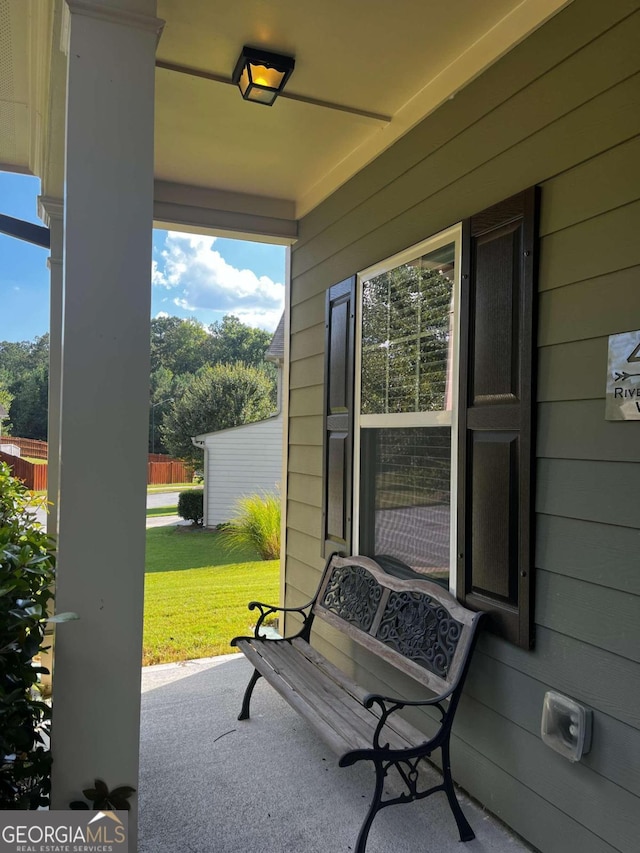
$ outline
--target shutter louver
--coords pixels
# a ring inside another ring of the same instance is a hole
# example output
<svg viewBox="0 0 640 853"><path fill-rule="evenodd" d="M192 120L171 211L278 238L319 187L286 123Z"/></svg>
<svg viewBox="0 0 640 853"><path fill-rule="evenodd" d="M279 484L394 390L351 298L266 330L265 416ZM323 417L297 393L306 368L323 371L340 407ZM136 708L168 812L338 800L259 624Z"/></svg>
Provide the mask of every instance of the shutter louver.
<svg viewBox="0 0 640 853"><path fill-rule="evenodd" d="M528 649L533 643L533 560L532 549L533 429L533 347L534 341L537 214L537 192L534 187L471 218L463 227L463 270L461 312L460 403L459 420L458 553L457 595L467 606L490 613L492 629L514 643Z"/></svg>
<svg viewBox="0 0 640 853"><path fill-rule="evenodd" d="M324 449L323 458L323 539L325 557L334 552L351 553L352 510L354 357L355 353L355 276L328 288L326 304L325 361Z"/></svg>

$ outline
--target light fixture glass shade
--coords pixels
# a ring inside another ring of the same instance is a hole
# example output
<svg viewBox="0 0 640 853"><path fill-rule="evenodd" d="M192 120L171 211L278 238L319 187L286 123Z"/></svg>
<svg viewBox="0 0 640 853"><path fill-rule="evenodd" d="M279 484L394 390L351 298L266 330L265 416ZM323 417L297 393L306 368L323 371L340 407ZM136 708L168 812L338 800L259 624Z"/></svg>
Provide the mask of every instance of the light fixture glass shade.
<svg viewBox="0 0 640 853"><path fill-rule="evenodd" d="M244 46L232 76L232 81L238 85L244 99L271 106L282 90L294 67L295 62L293 57L276 54Z"/></svg>
<svg viewBox="0 0 640 853"><path fill-rule="evenodd" d="M285 75L285 71L259 64L249 63L250 75L254 85L267 88L278 90Z"/></svg>

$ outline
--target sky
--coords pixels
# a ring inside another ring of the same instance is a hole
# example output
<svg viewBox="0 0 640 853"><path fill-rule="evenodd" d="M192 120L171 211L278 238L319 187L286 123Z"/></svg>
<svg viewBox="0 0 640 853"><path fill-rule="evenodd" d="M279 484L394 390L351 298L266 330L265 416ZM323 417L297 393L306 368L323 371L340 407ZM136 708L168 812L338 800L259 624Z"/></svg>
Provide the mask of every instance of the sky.
<svg viewBox="0 0 640 853"><path fill-rule="evenodd" d="M284 307L285 248L280 246L160 230L154 230L152 267L149 272L152 285L151 317L167 315L195 319L207 326L222 319L225 314L233 314L248 325L274 331ZM0 341L27 341L49 331L49 274L47 266L49 251L0 233ZM37 197L40 192L40 179L0 171L0 213L42 225L37 216Z"/></svg>

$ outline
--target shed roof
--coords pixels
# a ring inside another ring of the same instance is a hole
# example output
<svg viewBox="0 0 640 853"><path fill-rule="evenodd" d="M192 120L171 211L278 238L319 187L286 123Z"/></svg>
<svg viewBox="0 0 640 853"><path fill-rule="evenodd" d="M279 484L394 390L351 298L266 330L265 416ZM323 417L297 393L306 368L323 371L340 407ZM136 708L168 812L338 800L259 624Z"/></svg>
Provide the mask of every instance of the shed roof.
<svg viewBox="0 0 640 853"><path fill-rule="evenodd" d="M283 312L270 344L270 345L265 354L265 359L268 361L278 362L284 360L285 349L284 348L284 312Z"/></svg>

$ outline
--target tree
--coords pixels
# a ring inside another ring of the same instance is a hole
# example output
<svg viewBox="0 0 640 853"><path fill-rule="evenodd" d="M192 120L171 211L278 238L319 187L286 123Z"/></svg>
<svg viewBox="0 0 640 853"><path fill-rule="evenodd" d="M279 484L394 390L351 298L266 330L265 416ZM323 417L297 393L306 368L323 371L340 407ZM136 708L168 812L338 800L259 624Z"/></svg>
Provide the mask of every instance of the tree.
<svg viewBox="0 0 640 853"><path fill-rule="evenodd" d="M149 447L164 453L168 450L158 425L163 421L171 402L180 398L193 381L195 375L204 368L215 364L240 362L258 368L275 383L276 371L274 365L265 363L264 356L272 338L269 332L244 325L236 316L228 315L207 329L196 320L173 317L159 317L151 320L151 363L149 429ZM8 411L4 428L17 436L47 440L49 335L45 334L30 341L16 342L0 341L0 402Z"/></svg>
<svg viewBox="0 0 640 853"><path fill-rule="evenodd" d="M151 320L151 367L153 372L161 368L167 369L174 375L189 373L193 374L207 362L207 348L208 334L204 327L197 321L193 319L184 320L176 317L160 317Z"/></svg>
<svg viewBox="0 0 640 853"><path fill-rule="evenodd" d="M40 440L47 440L48 419L48 366L41 366L29 373L23 381L14 385L15 391L10 411L14 434L18 436Z"/></svg>
<svg viewBox="0 0 640 853"><path fill-rule="evenodd" d="M36 337L33 341L14 342L4 341L0 342L0 368L6 370L14 382L24 379L27 374L40 367L48 366L49 350L49 334Z"/></svg>
<svg viewBox="0 0 640 853"><path fill-rule="evenodd" d="M263 419L273 412L275 399L275 383L265 368L236 364L218 364L200 369L180 397L175 400L164 417L160 432L164 444L172 455L199 464L202 460L202 451L194 446L190 440L193 436Z"/></svg>
<svg viewBox="0 0 640 853"><path fill-rule="evenodd" d="M0 432L7 435L11 433L12 426L9 417L9 413L13 397L9 389L10 381L8 374L5 370L0 368L0 405L7 414L3 417L0 411Z"/></svg>
<svg viewBox="0 0 640 853"><path fill-rule="evenodd" d="M149 451L169 452L160 426L169 413L169 403L180 399L198 371L205 367L223 363L231 364L239 362L262 369L276 381L276 371L274 366L265 362L264 357L271 340L271 334L261 329L255 329L244 324L236 316L226 315L221 322L212 324L207 330L195 320L185 320L175 317L154 318L151 322L151 371L150 392Z"/></svg>
<svg viewBox="0 0 640 853"><path fill-rule="evenodd" d="M47 438L49 334L34 338L33 342L0 342L0 393L4 392L5 399L10 398L9 418L12 424L12 431L15 435L37 439Z"/></svg>
<svg viewBox="0 0 640 853"><path fill-rule="evenodd" d="M209 363L232 363L240 361L247 365L260 366L264 363L264 357L271 341L272 335L264 330L250 327L244 324L236 317L232 315L226 315L221 322L209 325L208 357Z"/></svg>

